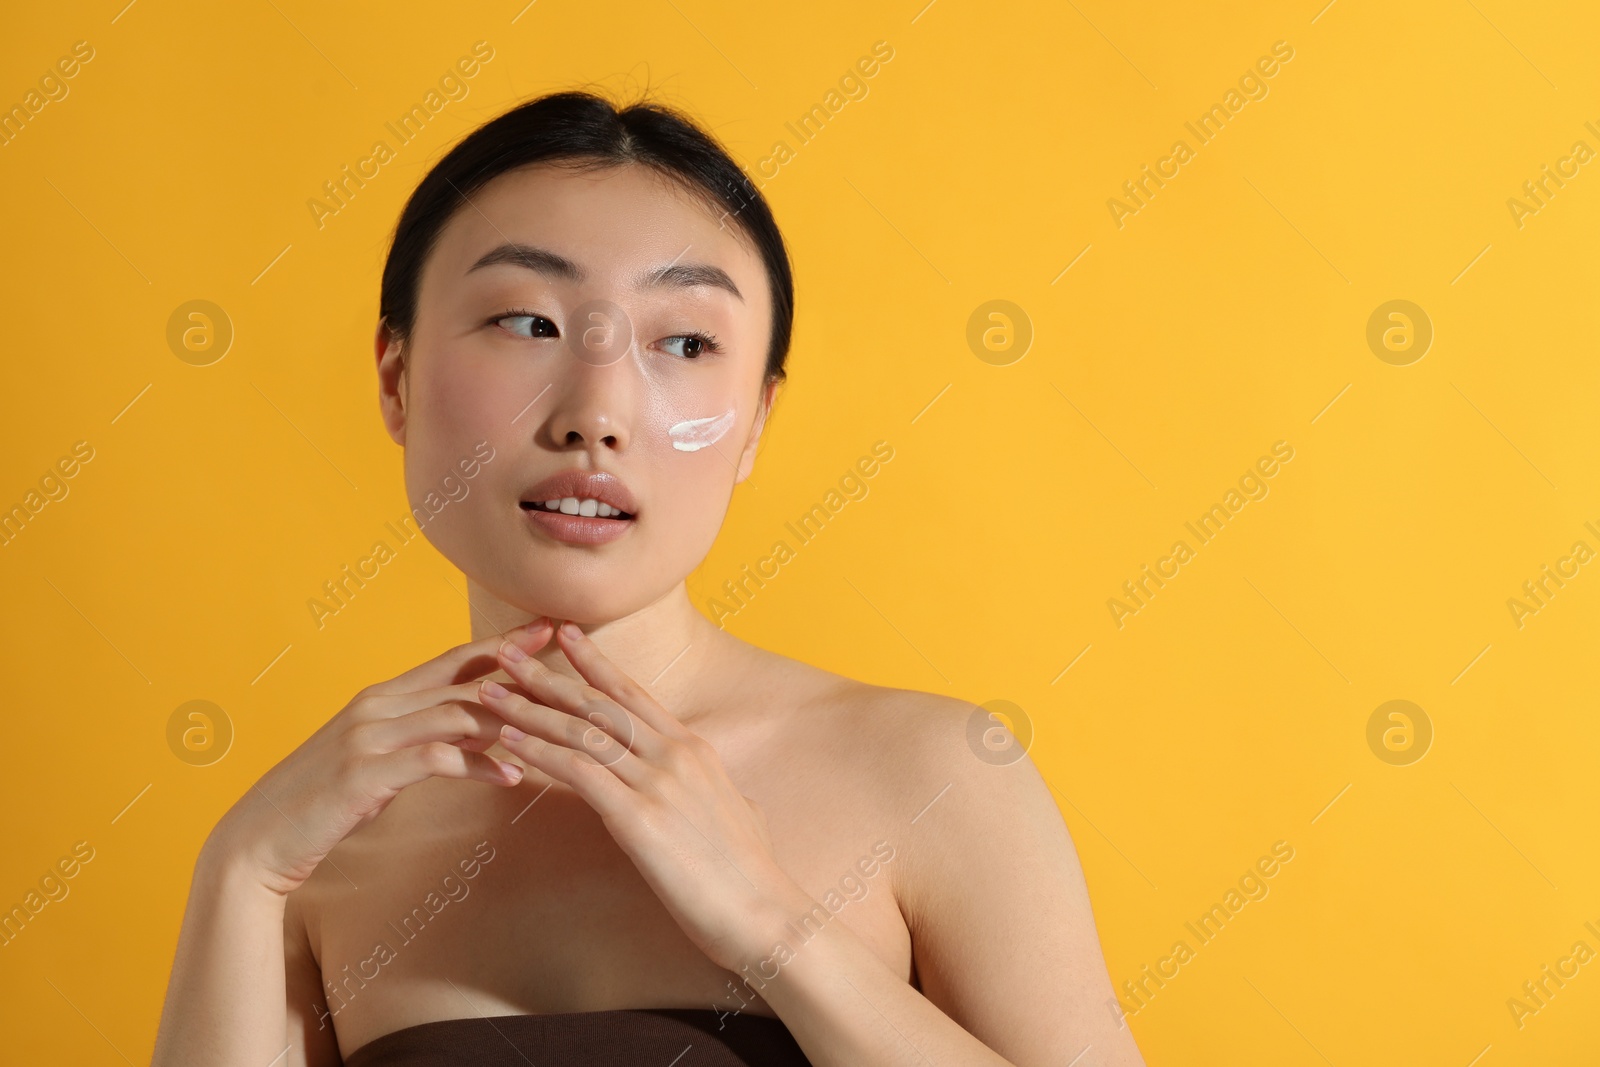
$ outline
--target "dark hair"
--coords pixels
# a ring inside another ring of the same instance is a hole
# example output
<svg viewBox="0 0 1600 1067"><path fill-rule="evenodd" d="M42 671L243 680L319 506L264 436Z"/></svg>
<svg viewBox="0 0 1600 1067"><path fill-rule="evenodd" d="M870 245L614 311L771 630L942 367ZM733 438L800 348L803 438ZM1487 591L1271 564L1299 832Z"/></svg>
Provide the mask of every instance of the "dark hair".
<svg viewBox="0 0 1600 1067"><path fill-rule="evenodd" d="M414 328L422 267L443 228L471 195L503 172L534 163L559 162L577 169L600 169L630 163L642 164L673 180L740 226L758 248L766 268L772 299L771 332L765 378L783 381L793 322L793 282L786 247L766 200L724 148L687 115L667 105L640 101L622 108L591 92L574 90L547 94L513 108L470 133L433 166L409 198L396 227L381 280L380 313L396 338L406 339Z"/></svg>

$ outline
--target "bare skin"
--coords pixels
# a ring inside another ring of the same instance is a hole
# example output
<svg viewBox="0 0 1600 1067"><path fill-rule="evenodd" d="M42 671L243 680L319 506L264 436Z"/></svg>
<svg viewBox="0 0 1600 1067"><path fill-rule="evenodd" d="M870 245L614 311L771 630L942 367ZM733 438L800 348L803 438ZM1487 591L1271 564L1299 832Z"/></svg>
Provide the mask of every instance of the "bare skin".
<svg viewBox="0 0 1600 1067"><path fill-rule="evenodd" d="M653 173L632 165L591 174L537 166L497 177L450 220L424 268L416 327L402 340L379 324L375 347L384 426L405 452L407 486L416 503L483 440L495 455L425 528L430 541L469 575L472 642L368 689L281 761L219 821L198 862L153 1063L332 1064L379 1036L419 1023L469 1017L641 1007L710 1008L780 1018L816 1066L910 1062L1126 1067L1143 1061L1118 1020L1077 855L1048 788L1027 756L996 762L973 743L974 706L949 697L863 684L757 648L717 628L690 603L684 579L705 557L737 484L749 476L777 387L762 378L771 302L760 258L736 229ZM563 543L530 520L519 502L536 481L569 467L618 474L638 503L630 530L610 544ZM624 306L641 358L590 362L562 348L587 300ZM721 443L691 452L673 447L667 427L728 410L735 418ZM635 287L643 272L668 264L715 266L739 292L713 285ZM629 737L621 752L569 741L581 699ZM556 252L582 272L516 262L471 269L484 253L509 241ZM822 927L802 942L788 925L809 913ZM689 330L716 334L719 353L687 344ZM542 617L580 623L579 635L558 634ZM492 677L512 692L498 697L479 683Z"/></svg>
<svg viewBox="0 0 1600 1067"><path fill-rule="evenodd" d="M377 819L345 840L304 886L291 895L291 915L299 918L322 974L332 980L361 970L379 940L395 947L392 961L363 969L377 978L348 986L347 999L324 999L311 990L292 1007L310 1034L326 1039L329 1005L343 1005L332 1021L344 1054L384 1033L419 1022L468 1016L642 1007L696 1007L777 1017L764 1000L694 948L582 798L532 767L520 784L510 789L437 780L408 789ZM839 914L905 982L912 979L911 939L890 884L914 829L894 801L905 785L882 773L880 751L865 743L860 717L896 705L896 696L758 649L709 627L725 706L699 708L693 728L715 746L736 785L766 812L780 864L818 897L853 875L866 891ZM398 934L394 929L432 891L445 895L439 881L482 840L491 843L494 857L474 880L457 877L468 893L440 910L437 927L415 923ZM872 878L861 878L854 865L879 841L889 841L894 857ZM899 711L908 721L916 696L906 693ZM489 754L516 759L497 744Z"/></svg>

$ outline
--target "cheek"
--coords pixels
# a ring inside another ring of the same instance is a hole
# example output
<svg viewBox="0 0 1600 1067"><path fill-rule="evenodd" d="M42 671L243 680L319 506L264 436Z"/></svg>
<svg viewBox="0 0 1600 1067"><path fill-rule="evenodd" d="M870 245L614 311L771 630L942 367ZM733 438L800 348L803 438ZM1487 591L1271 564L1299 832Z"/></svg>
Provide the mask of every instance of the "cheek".
<svg viewBox="0 0 1600 1067"><path fill-rule="evenodd" d="M736 422L738 412L731 406L718 414L686 419L672 424L666 428L666 435L673 449L682 452L696 452L714 445L723 439Z"/></svg>
<svg viewBox="0 0 1600 1067"><path fill-rule="evenodd" d="M465 485L465 491L430 526L430 533L440 536L469 512L493 503L488 488L500 474L505 461L483 463L483 456L505 456L508 432L530 423L530 418L512 426L520 392L492 379L494 369L455 354L430 350L410 388L405 455L405 481L413 505L424 502L430 491L444 498L443 480L450 477ZM464 476L463 463L470 469L476 460L480 471L470 480Z"/></svg>
<svg viewBox="0 0 1600 1067"><path fill-rule="evenodd" d="M539 405L533 403L545 386L511 379L503 364L473 357L471 353L428 353L432 359L412 386L414 405L408 413L407 460L422 482L434 481L474 454L515 452L518 438L531 434L539 423Z"/></svg>
<svg viewBox="0 0 1600 1067"><path fill-rule="evenodd" d="M653 472L656 508L670 508L674 515L670 525L696 544L717 533L730 499L739 460L739 447L751 413L729 396L710 395L652 404L639 425L642 440L635 441Z"/></svg>
<svg viewBox="0 0 1600 1067"><path fill-rule="evenodd" d="M730 469L730 451L748 414L736 399L732 383L719 383L713 386L706 382L698 389L654 388L650 390L638 423L638 443L654 462L669 470L685 473L703 467L710 471L712 463L722 469Z"/></svg>
<svg viewBox="0 0 1600 1067"><path fill-rule="evenodd" d="M415 413L426 423L436 424L441 431L476 426L503 425L506 420L500 417L513 402L518 392L494 380L494 369L482 361L475 361L464 355L459 357L439 352L424 369L412 389L413 396L426 401Z"/></svg>

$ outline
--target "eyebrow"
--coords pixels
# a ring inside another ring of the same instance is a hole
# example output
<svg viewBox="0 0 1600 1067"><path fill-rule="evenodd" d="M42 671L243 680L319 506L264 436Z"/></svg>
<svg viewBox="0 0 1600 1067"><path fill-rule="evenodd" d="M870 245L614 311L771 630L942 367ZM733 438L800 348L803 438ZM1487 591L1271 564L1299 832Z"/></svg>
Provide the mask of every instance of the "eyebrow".
<svg viewBox="0 0 1600 1067"><path fill-rule="evenodd" d="M568 281L582 282L587 274L577 263L553 251L525 244L504 243L484 254L467 270L468 274L481 268L504 263L520 266L546 276ZM711 287L724 289L743 303L743 295L728 274L720 268L709 264L689 263L673 263L644 271L632 284L635 289L668 285L678 288Z"/></svg>

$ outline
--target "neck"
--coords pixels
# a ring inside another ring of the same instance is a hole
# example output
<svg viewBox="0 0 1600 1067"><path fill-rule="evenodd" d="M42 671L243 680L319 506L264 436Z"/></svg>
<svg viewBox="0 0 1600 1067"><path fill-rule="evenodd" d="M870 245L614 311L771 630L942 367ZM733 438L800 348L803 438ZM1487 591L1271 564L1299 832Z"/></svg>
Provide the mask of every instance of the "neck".
<svg viewBox="0 0 1600 1067"><path fill-rule="evenodd" d="M705 618L692 604L682 581L661 598L631 614L605 623L580 624L582 629L611 663L632 679L643 685L669 713L681 720L692 718L697 710L706 710L701 699L703 680L733 638ZM535 616L495 596L468 577L468 594L472 640L493 636L532 620ZM582 678L552 637L534 656L548 669L575 678ZM507 680L502 670L490 677Z"/></svg>

